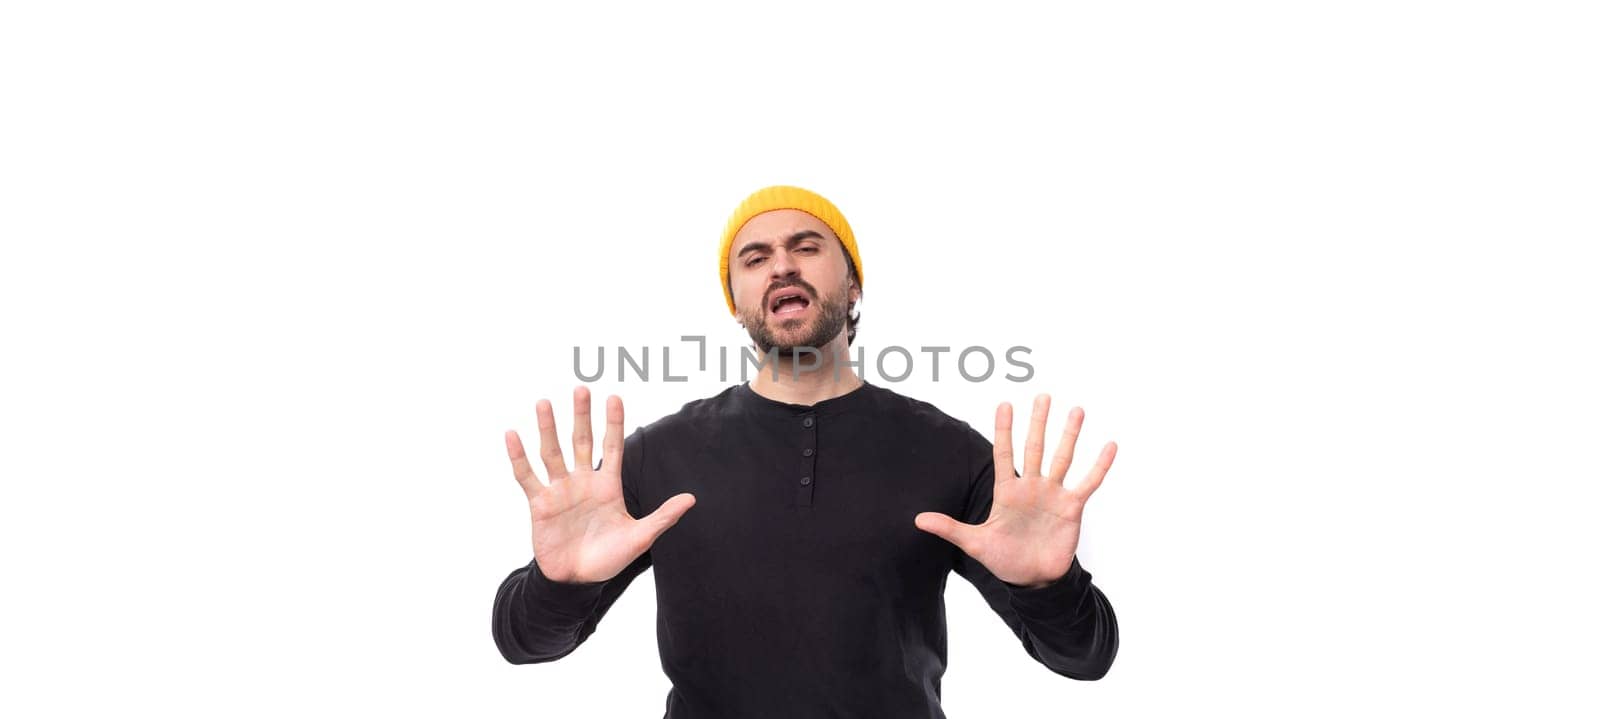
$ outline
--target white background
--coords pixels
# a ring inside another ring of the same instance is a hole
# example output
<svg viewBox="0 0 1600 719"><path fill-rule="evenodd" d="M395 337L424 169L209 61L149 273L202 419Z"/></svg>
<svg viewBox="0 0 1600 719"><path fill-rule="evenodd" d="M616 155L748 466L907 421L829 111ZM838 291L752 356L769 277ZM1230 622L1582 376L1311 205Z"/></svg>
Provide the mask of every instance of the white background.
<svg viewBox="0 0 1600 719"><path fill-rule="evenodd" d="M578 652L552 665L510 666L495 652L488 625L495 587L530 556L527 509L502 450L504 429L534 433L534 401L554 398L566 433L572 346L660 346L692 333L736 349L745 338L725 312L712 257L724 219L746 192L770 183L802 184L831 197L856 227L867 271L860 346L1032 346L1030 383L913 380L889 385L989 431L994 403L1044 392L1087 411L1084 446L1118 440L1122 454L1088 509L1082 557L1121 618L1121 655L1102 682L1072 682L1038 666L960 577L950 580L949 716L1592 716L1595 625L1596 340L1597 22L1585 3L1115 3L1061 7L932 3L882 11L829 5L535 8L523 3L9 3L0 14L0 411L3 715L659 717L668 687L655 651L653 574L642 575ZM629 430L725 386L710 373L683 384L595 382L626 399Z"/></svg>

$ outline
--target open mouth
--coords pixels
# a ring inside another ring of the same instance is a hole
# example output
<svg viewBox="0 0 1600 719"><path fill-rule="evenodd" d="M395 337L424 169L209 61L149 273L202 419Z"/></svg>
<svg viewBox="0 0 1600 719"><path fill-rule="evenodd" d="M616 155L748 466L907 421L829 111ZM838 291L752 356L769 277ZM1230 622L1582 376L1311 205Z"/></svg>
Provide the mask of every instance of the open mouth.
<svg viewBox="0 0 1600 719"><path fill-rule="evenodd" d="M770 313L777 316L786 316L803 312L812 304L804 291L798 288L786 288L775 293L770 300L768 307Z"/></svg>

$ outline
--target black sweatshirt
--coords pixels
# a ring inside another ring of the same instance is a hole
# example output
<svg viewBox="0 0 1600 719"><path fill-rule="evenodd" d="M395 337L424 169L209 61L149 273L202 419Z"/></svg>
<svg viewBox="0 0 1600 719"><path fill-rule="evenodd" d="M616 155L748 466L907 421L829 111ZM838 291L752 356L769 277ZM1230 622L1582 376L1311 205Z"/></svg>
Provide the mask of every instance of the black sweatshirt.
<svg viewBox="0 0 1600 719"><path fill-rule="evenodd" d="M1027 589L1001 581L954 545L913 525L916 513L937 510L969 524L982 524L989 514L993 489L992 444L979 432L928 404L871 384L809 406L771 401L741 383L641 428L625 439L622 475L627 510L641 518L681 491L693 493L697 502L652 548L608 582L554 583L539 572L536 559L503 580L494 604L493 638L507 661L518 664L554 661L577 649L636 576L655 566L658 644L663 667L672 684L664 716L674 719L817 717L940 718L940 681L946 665L945 584L951 569L973 584L1037 662L1065 677L1092 681L1106 674L1118 650L1118 631L1113 609L1075 557L1066 576L1046 587Z"/></svg>

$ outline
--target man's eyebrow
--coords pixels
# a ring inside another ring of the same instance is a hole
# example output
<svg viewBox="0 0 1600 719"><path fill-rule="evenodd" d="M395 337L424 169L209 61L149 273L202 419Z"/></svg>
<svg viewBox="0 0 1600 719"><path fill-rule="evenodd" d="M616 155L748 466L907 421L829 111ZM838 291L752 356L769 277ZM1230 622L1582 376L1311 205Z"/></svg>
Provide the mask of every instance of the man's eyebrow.
<svg viewBox="0 0 1600 719"><path fill-rule="evenodd" d="M792 245L801 240L811 238L820 240L825 238L817 232L812 230L801 230L792 234L785 239L785 245ZM748 253L756 251L770 251L773 246L770 242L756 241L748 243L740 249L738 256L742 257Z"/></svg>

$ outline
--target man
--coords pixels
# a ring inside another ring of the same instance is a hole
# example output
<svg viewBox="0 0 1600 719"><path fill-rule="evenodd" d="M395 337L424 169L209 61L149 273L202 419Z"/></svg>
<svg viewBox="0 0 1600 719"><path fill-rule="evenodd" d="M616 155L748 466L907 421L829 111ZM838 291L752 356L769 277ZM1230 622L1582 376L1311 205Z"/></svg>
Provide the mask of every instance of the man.
<svg viewBox="0 0 1600 719"><path fill-rule="evenodd" d="M1050 466L1043 466L1048 395L1035 400L1020 474L1013 469L1012 408L1003 403L996 409L994 442L932 406L862 381L845 361L864 275L857 243L842 214L827 199L798 187L778 186L759 190L741 203L727 225L719 254L728 306L762 352L776 354L779 372L761 369L754 380L694 402L624 438L621 399L608 397L600 467L595 470L589 396L582 386L574 392L573 465L567 467L549 401L537 403L540 454L550 482L537 479L516 432L507 432L507 450L532 512L534 561L504 579L494 605L493 639L508 662L550 662L576 650L635 577L654 565L661 663L671 682L665 716L674 719L725 717L941 717L940 682L947 661L943 592L951 570L973 583L1034 659L1066 677L1091 681L1106 674L1118 650L1117 623L1111 606L1075 558L1083 506L1109 469L1116 447L1109 442L1081 484L1064 485L1084 413L1075 407Z"/></svg>

